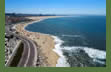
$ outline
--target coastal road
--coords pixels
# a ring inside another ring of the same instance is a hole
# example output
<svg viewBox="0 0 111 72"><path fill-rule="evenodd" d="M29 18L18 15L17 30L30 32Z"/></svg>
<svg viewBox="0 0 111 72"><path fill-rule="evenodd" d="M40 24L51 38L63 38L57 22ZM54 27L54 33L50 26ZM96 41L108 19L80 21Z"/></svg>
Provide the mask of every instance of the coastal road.
<svg viewBox="0 0 111 72"><path fill-rule="evenodd" d="M24 45L24 46L23 50L22 55L19 62L17 66L20 67L35 67L37 62L37 56L38 58L37 51L37 44L33 41L32 40L25 37L11 32L12 31L7 30L5 31L15 36L16 37L17 37L22 40L22 41Z"/></svg>
<svg viewBox="0 0 111 72"><path fill-rule="evenodd" d="M36 43L31 40L25 37L19 35L15 35L17 36L23 41L24 45L24 49L22 55L22 56L19 62L18 67L35 67L36 66L37 58L37 45L35 44Z"/></svg>

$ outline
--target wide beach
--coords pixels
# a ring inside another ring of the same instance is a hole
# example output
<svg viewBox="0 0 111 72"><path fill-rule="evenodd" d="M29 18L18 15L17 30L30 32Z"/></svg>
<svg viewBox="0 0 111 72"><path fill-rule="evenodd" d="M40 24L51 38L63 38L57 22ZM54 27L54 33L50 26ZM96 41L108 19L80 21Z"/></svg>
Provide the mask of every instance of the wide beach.
<svg viewBox="0 0 111 72"><path fill-rule="evenodd" d="M35 22L39 22L39 21L49 18L53 18L58 17L60 16L43 16L39 17L26 17L33 20L34 21L28 22L20 23L15 26L16 30L19 34L32 40L35 42L36 42L36 43L38 46L37 51L39 55L40 61L40 66L43 67L56 67L57 61L59 57L53 50L55 47L55 43L53 38L49 35L36 32L32 32L25 30L25 28L26 26Z"/></svg>

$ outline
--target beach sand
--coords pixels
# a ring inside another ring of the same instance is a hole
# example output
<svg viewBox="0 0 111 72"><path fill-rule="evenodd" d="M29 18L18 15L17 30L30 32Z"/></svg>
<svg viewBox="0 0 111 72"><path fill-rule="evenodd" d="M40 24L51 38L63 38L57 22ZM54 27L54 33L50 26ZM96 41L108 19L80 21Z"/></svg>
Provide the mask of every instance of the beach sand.
<svg viewBox="0 0 111 72"><path fill-rule="evenodd" d="M49 35L40 33L38 32L31 32L27 31L24 29L26 26L35 22L38 22L45 19L50 18L54 18L59 16L43 16L41 17L28 17L28 18L33 20L34 21L24 23L20 23L15 26L17 27L15 27L17 32L19 32L19 34L26 37L31 39L32 40L36 42L39 47L38 46L37 52L39 53L40 63L39 62L40 66L41 67L56 67L57 61L59 57L53 50L55 47L54 39Z"/></svg>

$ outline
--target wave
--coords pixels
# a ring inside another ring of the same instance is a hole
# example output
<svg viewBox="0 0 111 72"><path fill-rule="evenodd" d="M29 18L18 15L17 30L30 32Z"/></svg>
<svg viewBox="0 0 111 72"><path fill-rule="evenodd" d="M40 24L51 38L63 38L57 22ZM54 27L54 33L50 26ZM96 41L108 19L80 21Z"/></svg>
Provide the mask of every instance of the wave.
<svg viewBox="0 0 111 72"><path fill-rule="evenodd" d="M74 46L76 47L65 47L62 49L73 51L78 49L82 49L83 50L92 58L101 59L105 59L106 57L106 52L104 51L92 48L86 47Z"/></svg>
<svg viewBox="0 0 111 72"><path fill-rule="evenodd" d="M66 58L63 54L62 50L61 49L61 45L63 42L61 39L55 36L51 36L54 38L55 44L55 48L52 50L55 52L60 56L57 62L56 67L70 67L69 63L68 63Z"/></svg>
<svg viewBox="0 0 111 72"><path fill-rule="evenodd" d="M63 50L76 51L79 49L84 50L88 55L88 56L92 58L94 62L99 62L97 63L105 64L105 62L100 60L102 59L102 60L106 59L106 52L104 51L92 48L86 47L74 46L76 47L66 47L62 48Z"/></svg>
<svg viewBox="0 0 111 72"><path fill-rule="evenodd" d="M85 51L89 56L90 57L94 60L92 61L94 61L98 63L105 64L105 62L100 60L101 59L106 59L106 51L104 51L92 48L80 46L74 46L70 47L66 46L65 47L61 46L62 44L63 42L64 44L64 41L60 39L60 38L56 36L51 36L54 38L55 44L55 48L52 50L57 53L60 57L57 62L56 66L59 67L70 67L69 62L68 64L67 59L63 54L63 50L76 51L78 50L76 49L81 49ZM69 35L68 34L68 36L69 36ZM70 34L70 36L71 36L71 35Z"/></svg>
<svg viewBox="0 0 111 72"><path fill-rule="evenodd" d="M81 35L61 35L64 37L81 37Z"/></svg>

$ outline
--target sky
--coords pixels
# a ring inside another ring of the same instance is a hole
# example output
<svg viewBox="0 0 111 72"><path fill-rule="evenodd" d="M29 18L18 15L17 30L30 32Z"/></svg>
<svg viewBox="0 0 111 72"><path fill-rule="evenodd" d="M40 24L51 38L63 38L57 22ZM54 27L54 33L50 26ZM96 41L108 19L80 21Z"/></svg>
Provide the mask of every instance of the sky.
<svg viewBox="0 0 111 72"><path fill-rule="evenodd" d="M106 0L5 0L5 12L8 13L20 13L35 14L41 14L39 13L46 14L92 14L101 15L105 15L106 13Z"/></svg>

